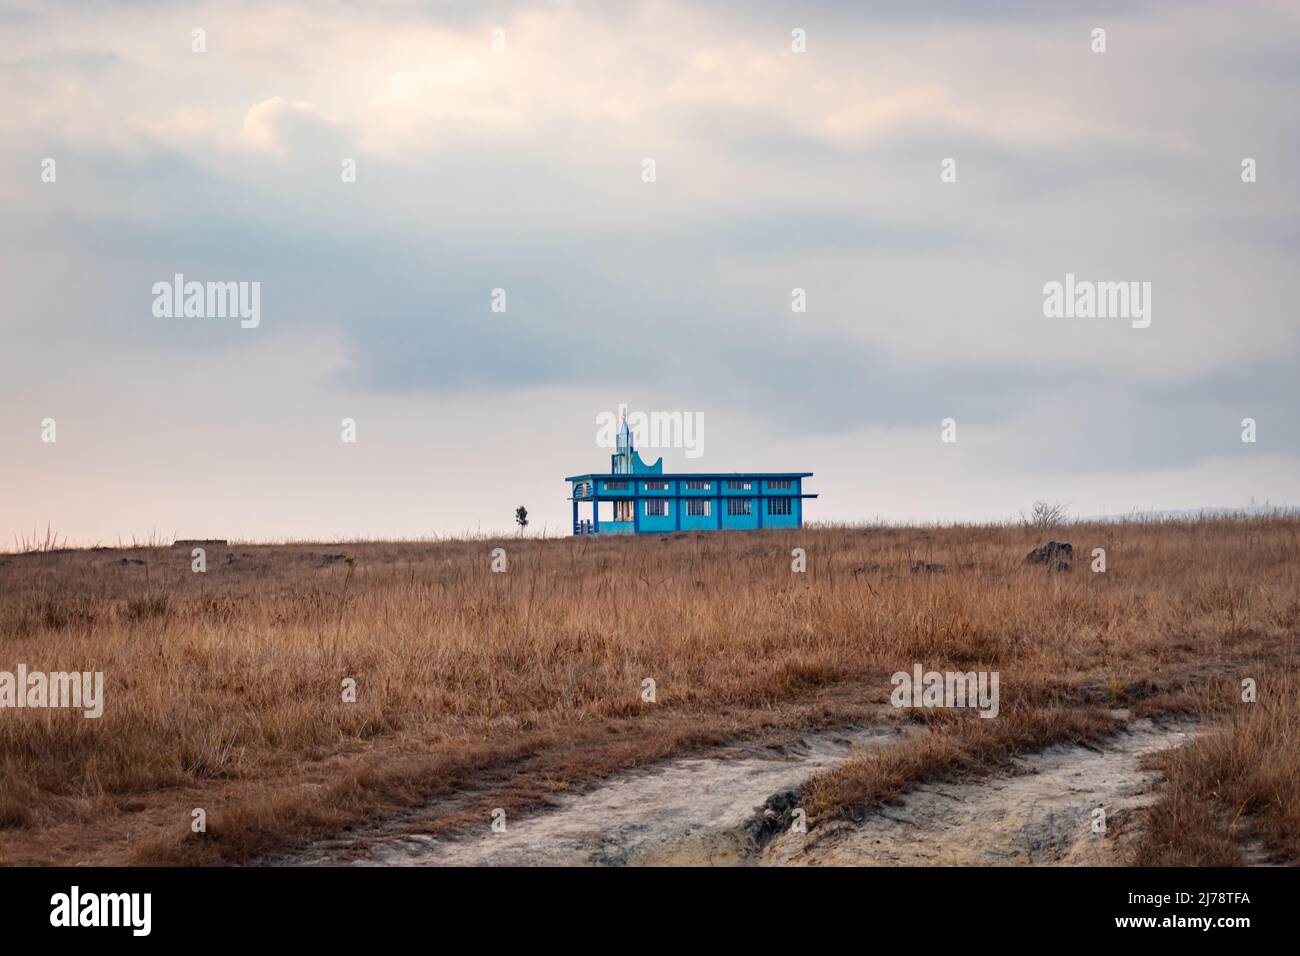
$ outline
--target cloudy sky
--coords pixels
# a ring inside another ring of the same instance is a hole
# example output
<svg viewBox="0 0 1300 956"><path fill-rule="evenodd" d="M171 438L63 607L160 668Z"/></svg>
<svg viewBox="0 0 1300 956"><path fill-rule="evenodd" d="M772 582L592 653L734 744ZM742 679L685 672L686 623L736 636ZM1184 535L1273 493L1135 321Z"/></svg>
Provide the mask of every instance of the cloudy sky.
<svg viewBox="0 0 1300 956"><path fill-rule="evenodd" d="M0 26L0 548L47 525L76 544L179 535L270 539L411 536L509 530L522 503L539 531L568 532L567 475L608 468L595 418L619 406L703 415L703 456L662 448L668 470L814 470L812 520L980 520L1013 517L1039 497L1068 503L1072 514L1300 501L1300 320L1293 288L1300 273L1300 9L1294 4L957 2L869 3L692 2L0 3ZM1069 273L1086 280L1151 282L1151 320L1044 317L1043 286ZM155 316L153 285L180 272L189 281L260 282L260 321ZM357 442L341 441L341 419L355 419ZM941 442L942 419L956 420L956 443ZM1245 417L1256 419L1257 442L1241 441ZM807 311L791 311L794 288L806 289ZM492 312L492 289L506 290L506 312ZM1242 182L1243 159L1255 160L1257 182Z"/></svg>

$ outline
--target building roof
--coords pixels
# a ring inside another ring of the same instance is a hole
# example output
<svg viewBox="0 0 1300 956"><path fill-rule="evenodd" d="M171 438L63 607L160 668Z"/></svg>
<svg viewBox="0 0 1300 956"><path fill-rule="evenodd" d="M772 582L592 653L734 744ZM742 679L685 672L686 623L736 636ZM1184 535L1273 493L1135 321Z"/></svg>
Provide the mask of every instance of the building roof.
<svg viewBox="0 0 1300 956"><path fill-rule="evenodd" d="M566 477L566 481L573 481L594 479L618 481L673 480L689 480L706 479L735 480L744 478L783 479L804 478L813 476L813 472L763 472L754 471L750 472L668 473L638 474L616 473L592 473Z"/></svg>
<svg viewBox="0 0 1300 956"><path fill-rule="evenodd" d="M791 479L811 477L812 472L719 472L697 473L664 473L662 456L652 464L645 463L635 449L633 432L627 420L626 406L621 406L622 417L621 426L616 436L616 452L611 457L611 473L591 473L567 477L565 481L574 482L584 480L625 481L638 480L691 480L704 479L735 480L747 478L754 479Z"/></svg>

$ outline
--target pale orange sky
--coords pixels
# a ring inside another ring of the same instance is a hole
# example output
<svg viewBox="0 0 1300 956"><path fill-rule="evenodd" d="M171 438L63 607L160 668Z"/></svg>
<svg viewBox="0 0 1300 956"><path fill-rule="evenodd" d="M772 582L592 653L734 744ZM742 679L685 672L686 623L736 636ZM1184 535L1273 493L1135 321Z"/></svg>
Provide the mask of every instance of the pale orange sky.
<svg viewBox="0 0 1300 956"><path fill-rule="evenodd" d="M813 470L811 520L989 520L1013 517L1040 497L1069 503L1072 514L1300 502L1300 336L1290 291L1297 252L1300 12L1285 5L1144 4L1084 13L1006 3L982 14L965 5L655 3L437 6L392 3L357 11L309 4L15 5L0 15L0 289L0 549L49 526L75 544L179 535L254 538L400 537L513 530L513 509L527 505L536 531L568 532L567 475L606 467L595 418L618 407L702 413L707 424L703 458L656 448L670 470ZM1153 323L1044 318L1042 286L1065 276L1153 283ZM151 287L179 272L193 280L260 282L261 323L153 316ZM944 417L958 421L957 444L939 442ZM358 442L340 442L342 418L357 420ZM1242 158L1257 160L1258 182L1241 182ZM1107 28L1107 52L1090 51L1094 27ZM1242 418L1257 420L1257 442L1240 441ZM957 182L940 181L943 159L956 158ZM43 419L56 419L57 443L41 442ZM806 290L807 312L790 311L794 288ZM791 30L806 30L807 52L791 50ZM504 314L489 308L495 288L509 296ZM206 53L192 52L194 28L206 30ZM56 182L41 181L45 158L56 160Z"/></svg>

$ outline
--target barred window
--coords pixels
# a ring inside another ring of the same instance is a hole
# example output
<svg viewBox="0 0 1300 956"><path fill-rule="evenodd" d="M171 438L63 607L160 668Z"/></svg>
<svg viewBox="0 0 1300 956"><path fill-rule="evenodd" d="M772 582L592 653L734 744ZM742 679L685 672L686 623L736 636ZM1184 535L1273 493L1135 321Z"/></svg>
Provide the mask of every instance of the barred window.
<svg viewBox="0 0 1300 956"><path fill-rule="evenodd" d="M625 491L629 489L629 483L626 481L610 481L605 483L606 490L616 491Z"/></svg>
<svg viewBox="0 0 1300 956"><path fill-rule="evenodd" d="M664 516L668 515L668 501L663 499L645 500L645 516Z"/></svg>
<svg viewBox="0 0 1300 956"><path fill-rule="evenodd" d="M790 490L792 487L792 481L787 479L781 480L772 480L768 481L768 490Z"/></svg>
<svg viewBox="0 0 1300 956"><path fill-rule="evenodd" d="M792 514L792 499L788 498L773 498L768 501L768 515L788 516Z"/></svg>
<svg viewBox="0 0 1300 956"><path fill-rule="evenodd" d="M686 482L687 490L694 491L709 491L711 488L711 482L702 480L690 480Z"/></svg>
<svg viewBox="0 0 1300 956"><path fill-rule="evenodd" d="M669 488L669 482L665 481L646 481L644 485L645 491L667 491Z"/></svg>
<svg viewBox="0 0 1300 956"><path fill-rule="evenodd" d="M711 516L711 500L705 499L689 499L686 503L688 516Z"/></svg>
<svg viewBox="0 0 1300 956"><path fill-rule="evenodd" d="M727 514L730 516L747 516L753 513L752 509L753 499L735 498L727 500Z"/></svg>
<svg viewBox="0 0 1300 956"><path fill-rule="evenodd" d="M747 491L752 490L752 481L746 481L732 480L726 482L726 486L727 490Z"/></svg>

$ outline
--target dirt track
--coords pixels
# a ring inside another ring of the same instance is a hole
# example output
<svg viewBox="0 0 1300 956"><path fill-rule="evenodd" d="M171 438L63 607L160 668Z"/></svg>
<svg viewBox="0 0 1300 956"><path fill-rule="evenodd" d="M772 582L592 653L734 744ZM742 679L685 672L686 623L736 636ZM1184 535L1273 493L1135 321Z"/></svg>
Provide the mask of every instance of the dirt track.
<svg viewBox="0 0 1300 956"><path fill-rule="evenodd" d="M1119 850L1133 830L1127 826L1133 810L1148 804L1157 775L1139 767L1142 756L1180 744L1192 729L1186 726L1161 726L1141 720L1097 750L1077 746L1055 747L1017 761L1016 774L964 783L924 785L908 790L901 806L883 807L859 824L830 824L811 838L785 833L764 850L762 863L826 865L1121 865ZM1105 810L1106 833L1094 832L1094 810Z"/></svg>
<svg viewBox="0 0 1300 956"><path fill-rule="evenodd" d="M566 797L553 810L508 823L505 832L492 832L487 820L480 831L439 838L417 835L376 834L322 844L286 862L306 865L344 862L365 865L795 865L1030 864L1087 865L1113 863L1132 810L1146 804L1155 775L1139 768L1142 756L1181 743L1191 728L1137 721L1099 750L1059 746L1018 760L1014 773L966 782L918 786L905 793L900 804L874 811L861 823L827 823L809 833L763 832L764 806L771 799L777 804L806 779L845 760L856 748L882 746L898 740L899 731L882 728L851 734L819 734L784 748L725 747L708 757L671 760L651 769L622 775L587 793ZM1093 832L1093 810L1101 806L1107 814L1107 834Z"/></svg>

